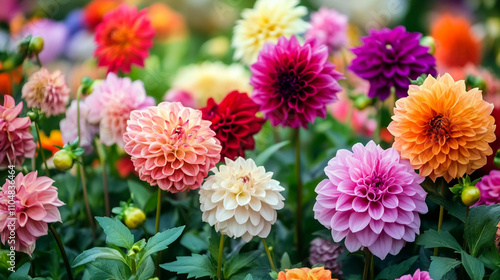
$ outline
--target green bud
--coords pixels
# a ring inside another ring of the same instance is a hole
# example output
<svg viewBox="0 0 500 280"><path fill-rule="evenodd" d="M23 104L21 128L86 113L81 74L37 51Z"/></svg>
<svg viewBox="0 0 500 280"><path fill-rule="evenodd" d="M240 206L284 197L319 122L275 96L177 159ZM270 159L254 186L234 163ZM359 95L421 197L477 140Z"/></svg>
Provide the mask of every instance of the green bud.
<svg viewBox="0 0 500 280"><path fill-rule="evenodd" d="M66 171L72 168L72 167L74 163L74 157L72 152L65 149L62 149L55 153L54 158L53 156L53 161L56 168L61 171Z"/></svg>
<svg viewBox="0 0 500 280"><path fill-rule="evenodd" d="M498 150L497 151L493 161L496 167L500 168L500 149Z"/></svg>
<svg viewBox="0 0 500 280"><path fill-rule="evenodd" d="M429 47L429 51L428 52L432 55L434 55L436 48L436 46L434 38L430 36L425 36L420 39L420 45Z"/></svg>
<svg viewBox="0 0 500 280"><path fill-rule="evenodd" d="M422 74L422 75L417 78L418 79L412 80L410 79L411 84L417 85L420 86L423 84L427 76L426 74Z"/></svg>
<svg viewBox="0 0 500 280"><path fill-rule="evenodd" d="M467 186L462 190L461 197L462 201L466 206L470 206L475 204L480 198L480 191L477 187L473 186Z"/></svg>
<svg viewBox="0 0 500 280"><path fill-rule="evenodd" d="M369 106L373 105L374 101L374 100L370 98L363 94L357 94L353 99L354 103L354 107L359 110L362 110L368 107Z"/></svg>
<svg viewBox="0 0 500 280"><path fill-rule="evenodd" d="M29 43L29 50L32 55L35 54L35 55L40 53L43 50L44 46L44 41L42 37L38 36L33 36L35 37L32 37Z"/></svg>
<svg viewBox="0 0 500 280"><path fill-rule="evenodd" d="M27 115L30 119L32 122L36 122L38 119L38 114L36 112L32 111L31 111L27 113Z"/></svg>
<svg viewBox="0 0 500 280"><path fill-rule="evenodd" d="M135 229L141 226L144 222L146 218L145 213L140 209L136 207L130 207L124 210L124 222L126 226L130 229Z"/></svg>

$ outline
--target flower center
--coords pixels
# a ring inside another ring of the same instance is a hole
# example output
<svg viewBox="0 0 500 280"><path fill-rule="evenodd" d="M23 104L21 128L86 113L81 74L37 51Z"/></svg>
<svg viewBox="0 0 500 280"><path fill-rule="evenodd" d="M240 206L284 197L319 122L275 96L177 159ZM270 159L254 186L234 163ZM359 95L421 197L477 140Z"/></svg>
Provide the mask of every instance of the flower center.
<svg viewBox="0 0 500 280"><path fill-rule="evenodd" d="M450 131L450 121L447 117L442 114L438 114L438 115L431 119L429 123L428 134L432 135L435 141L436 140L441 140L441 141L445 140L449 137Z"/></svg>
<svg viewBox="0 0 500 280"><path fill-rule="evenodd" d="M301 80L299 75L297 75L296 71L292 69L287 72L282 73L278 78L278 87L280 92L283 96L290 97L295 97L297 93L303 85L301 84Z"/></svg>
<svg viewBox="0 0 500 280"><path fill-rule="evenodd" d="M116 28L112 30L111 30L109 34L109 37L110 41L117 45L126 46L130 43L130 35L131 33L125 28Z"/></svg>

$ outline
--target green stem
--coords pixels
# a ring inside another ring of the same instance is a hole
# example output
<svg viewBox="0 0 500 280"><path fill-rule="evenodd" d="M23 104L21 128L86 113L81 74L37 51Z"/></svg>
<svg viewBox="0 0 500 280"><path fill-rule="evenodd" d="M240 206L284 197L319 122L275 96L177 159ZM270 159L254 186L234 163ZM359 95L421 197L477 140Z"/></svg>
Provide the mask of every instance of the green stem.
<svg viewBox="0 0 500 280"><path fill-rule="evenodd" d="M300 135L300 128L295 130L294 139L295 137L295 165L296 169L295 171L297 178L296 177L297 182L296 199L297 206L296 207L296 219L297 217L296 226L297 250L298 255L301 256L302 252L303 243L302 230L302 220L303 204L302 200L303 190L303 185L301 175L301 167L300 162L301 164Z"/></svg>
<svg viewBox="0 0 500 280"><path fill-rule="evenodd" d="M52 224L51 225L50 223L49 228L53 235L56 241L63 259L66 269L68 277L68 279L73 280L73 276L71 271L71 267L63 245L57 233Z"/></svg>
<svg viewBox="0 0 500 280"><path fill-rule="evenodd" d="M100 139L96 138L96 141L95 139L98 154L101 164L102 169L103 189L104 193L105 209L106 216L109 217L111 216L110 205L108 186L107 182L106 161L106 155L104 150L104 146L100 140Z"/></svg>
<svg viewBox="0 0 500 280"><path fill-rule="evenodd" d="M39 58L39 56L40 55L36 54L36 60L39 67L42 68L42 64Z"/></svg>
<svg viewBox="0 0 500 280"><path fill-rule="evenodd" d="M444 207L442 206L440 206L439 218L438 223L438 231L440 231L442 227L444 216ZM446 187L444 179L442 179L441 190L441 195L444 199L445 193L445 191ZM434 256L438 256L439 252L439 247L435 247L434 250Z"/></svg>
<svg viewBox="0 0 500 280"><path fill-rule="evenodd" d="M264 238L261 238L262 242L264 247L270 264L272 271L276 271L276 268L270 252L269 247L268 247L266 242Z"/></svg>
<svg viewBox="0 0 500 280"><path fill-rule="evenodd" d="M366 248L365 249L365 263L363 273L363 280L368 280L369 278L371 267L371 263L373 259L373 256L371 252Z"/></svg>
<svg viewBox="0 0 500 280"><path fill-rule="evenodd" d="M136 264L135 259L131 258L131 269L132 275L136 275Z"/></svg>
<svg viewBox="0 0 500 280"><path fill-rule="evenodd" d="M382 123L382 110L383 104L381 101L377 100L376 113L376 128L373 135L373 139L375 143L380 144L381 140L380 135Z"/></svg>
<svg viewBox="0 0 500 280"><path fill-rule="evenodd" d="M95 227L88 197L88 195L86 183L85 171L82 163L79 167L79 173L78 171L77 175L79 174L81 178L85 205L86 206L86 210L90 226L91 226L92 236L92 237L95 242ZM81 158L80 156L80 160L81 162Z"/></svg>
<svg viewBox="0 0 500 280"><path fill-rule="evenodd" d="M217 266L217 279L221 280L222 279L221 277L222 259L223 253L224 237L225 237L222 233L221 235L219 247L218 259Z"/></svg>
<svg viewBox="0 0 500 280"><path fill-rule="evenodd" d="M47 176L50 177L50 173L46 159L45 155L43 152L42 144L39 131L39 127L38 122L35 122L35 128L38 140L39 146L39 153L41 154L44 164Z"/></svg>
<svg viewBox="0 0 500 280"><path fill-rule="evenodd" d="M466 225L467 221L469 214L470 210L470 206L467 206L466 209L466 213L464 225L465 223ZM463 246L462 247L464 251L468 251L466 250L467 246L467 240L464 238Z"/></svg>
<svg viewBox="0 0 500 280"><path fill-rule="evenodd" d="M158 187L157 204L156 218L155 225L155 234L159 232L160 218L161 212L162 192L161 188ZM161 257L161 251L157 252L156 265L157 277L160 278L160 273L161 273L160 269L159 264Z"/></svg>

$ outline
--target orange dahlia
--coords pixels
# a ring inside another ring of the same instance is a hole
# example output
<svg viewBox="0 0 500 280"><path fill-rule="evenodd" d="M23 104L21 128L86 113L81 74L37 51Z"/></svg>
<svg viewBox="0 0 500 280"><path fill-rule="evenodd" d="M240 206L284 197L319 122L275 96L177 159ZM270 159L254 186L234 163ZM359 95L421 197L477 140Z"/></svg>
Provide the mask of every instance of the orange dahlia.
<svg viewBox="0 0 500 280"><path fill-rule="evenodd" d="M287 269L286 272L280 271L277 280L336 280L338 279L333 279L331 275L331 271L323 268L325 267L318 267L311 269L307 268L303 268Z"/></svg>
<svg viewBox="0 0 500 280"><path fill-rule="evenodd" d="M436 42L436 49L435 56L438 66L447 68L456 67L463 67L468 63L479 64L481 59L481 44L479 40L472 32L471 25L467 19L460 17L456 17L446 14L433 23L431 30L432 36Z"/></svg>
<svg viewBox="0 0 500 280"><path fill-rule="evenodd" d="M85 6L83 13L83 20L91 30L94 30L97 25L101 22L104 16L107 12L112 10L116 8L122 4L124 0L93 0Z"/></svg>
<svg viewBox="0 0 500 280"><path fill-rule="evenodd" d="M441 77L435 78L429 75L421 86L412 85L409 89L408 97L397 100L393 118L387 130L396 137L393 146L400 153L402 158L409 159L413 167L420 170L420 175L429 177L434 181L439 177L444 177L448 182L455 178L461 178L465 173L470 174L486 164L486 157L493 153L489 144L496 139L494 132L496 127L494 118L491 114L494 105L483 100L481 91L476 88L466 91L466 86L463 80L455 82L448 73Z"/></svg>

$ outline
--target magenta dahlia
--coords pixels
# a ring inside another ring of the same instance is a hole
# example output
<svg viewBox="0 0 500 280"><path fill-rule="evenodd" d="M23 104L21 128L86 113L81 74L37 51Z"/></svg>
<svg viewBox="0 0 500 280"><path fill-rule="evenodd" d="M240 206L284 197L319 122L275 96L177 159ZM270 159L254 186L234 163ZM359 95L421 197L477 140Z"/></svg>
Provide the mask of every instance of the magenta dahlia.
<svg viewBox="0 0 500 280"><path fill-rule="evenodd" d="M487 175L482 177L480 181L476 185L477 189L478 187L481 193L479 201L474 206L481 205L485 205L500 204L500 170L493 170Z"/></svg>
<svg viewBox="0 0 500 280"><path fill-rule="evenodd" d="M273 126L280 125L295 128L304 127L313 122L317 116L326 118L326 105L337 100L337 93L342 90L337 81L344 76L335 70L335 65L328 61L328 50L326 46L320 44L315 40L308 40L302 46L294 35L289 40L282 36L276 44L266 43L259 54L257 62L251 65L252 76L249 83L254 87L252 99L259 105L261 110Z"/></svg>
<svg viewBox="0 0 500 280"><path fill-rule="evenodd" d="M312 266L319 264L324 265L324 267L332 272L332 276L337 277L341 277L343 273L342 272L342 265L339 260L339 256L344 252L344 247L338 244L329 241L320 237L318 237L311 241L310 246L310 250L309 261Z"/></svg>
<svg viewBox="0 0 500 280"><path fill-rule="evenodd" d="M369 97L377 97L384 101L390 94L393 88L398 97L406 97L410 83L410 79L415 79L424 74L436 75L436 59L428 52L430 48L420 45L420 40L421 34L414 32L407 32L403 26L398 26L392 30L387 28L379 30L370 30L370 36L362 38L364 44L352 50L357 57L353 60L349 69L362 78L370 81Z"/></svg>
<svg viewBox="0 0 500 280"><path fill-rule="evenodd" d="M403 247L406 241L413 242L419 232L420 222L419 213L426 213L428 209L425 201L426 193L419 184L425 179L414 171L409 161L401 158L396 150L391 148L385 150L371 141L365 146L359 143L353 146L353 152L345 150L339 150L334 158L330 160L325 170L328 179L323 180L315 190L318 195L314 206L315 218L326 227L331 229L333 240L338 243L345 238L345 246L351 253L359 250L362 246L367 248L375 255L383 259L389 254L396 255Z"/></svg>
<svg viewBox="0 0 500 280"><path fill-rule="evenodd" d="M433 280L430 276L428 271L420 271L420 269L417 269L413 275L409 274L396 279L394 280Z"/></svg>

